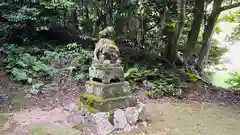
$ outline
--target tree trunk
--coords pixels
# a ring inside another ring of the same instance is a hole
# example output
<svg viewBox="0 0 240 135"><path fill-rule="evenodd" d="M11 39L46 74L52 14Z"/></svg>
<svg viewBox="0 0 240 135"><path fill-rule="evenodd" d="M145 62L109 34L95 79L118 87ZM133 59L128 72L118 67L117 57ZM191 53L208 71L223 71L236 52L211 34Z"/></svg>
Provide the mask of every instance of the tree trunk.
<svg viewBox="0 0 240 135"><path fill-rule="evenodd" d="M221 11L221 5L223 1L224 0L214 0L213 7L212 11L209 17L208 16L207 25L205 27L203 35L203 41L202 48L200 52L198 60L196 65L196 69L200 71L201 71L205 63L205 62L208 58L209 53L211 48L211 44L210 42L214 27L218 17Z"/></svg>
<svg viewBox="0 0 240 135"><path fill-rule="evenodd" d="M77 16L77 8L74 8L71 13L72 21L73 25L75 29L78 29L78 24L79 24Z"/></svg>
<svg viewBox="0 0 240 135"><path fill-rule="evenodd" d="M107 17L106 18L107 20L106 21L108 26L113 26L113 21L114 23L113 18L113 0L107 0L106 3L106 10L107 16L106 14Z"/></svg>
<svg viewBox="0 0 240 135"><path fill-rule="evenodd" d="M162 11L159 12L161 18L162 18L160 22L159 28L157 33L158 37L158 41L157 39L158 45L158 49L160 49L163 43L162 42L163 31L166 24L167 10L167 9L165 6Z"/></svg>
<svg viewBox="0 0 240 135"><path fill-rule="evenodd" d="M166 58L172 63L176 62L177 60L177 45L180 35L181 32L184 25L185 15L185 2L187 1L183 0L179 0L179 7L178 11L179 9L178 21L175 26L174 31L172 34L172 36L170 35L171 36L168 41L168 45L167 45L165 50L166 52Z"/></svg>
<svg viewBox="0 0 240 135"><path fill-rule="evenodd" d="M204 0L195 0L194 14L194 18L191 26L191 29L188 34L188 37L185 47L184 55L186 65L187 64L191 55L193 54L190 54L194 51L196 44L200 29L204 14Z"/></svg>

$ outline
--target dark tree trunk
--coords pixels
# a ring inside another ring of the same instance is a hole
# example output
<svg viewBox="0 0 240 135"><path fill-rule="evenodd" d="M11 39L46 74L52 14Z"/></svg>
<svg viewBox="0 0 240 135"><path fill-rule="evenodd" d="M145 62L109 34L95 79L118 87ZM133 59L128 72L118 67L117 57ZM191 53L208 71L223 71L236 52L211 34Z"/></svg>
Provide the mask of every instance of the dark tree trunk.
<svg viewBox="0 0 240 135"><path fill-rule="evenodd" d="M188 34L188 37L185 47L184 55L186 65L187 64L191 55L193 54L190 54L194 51L196 44L200 29L204 14L204 0L195 0L194 14L194 18L191 26L191 29Z"/></svg>
<svg viewBox="0 0 240 135"><path fill-rule="evenodd" d="M74 8L71 13L72 19L72 21L74 28L78 29L78 25L77 12L77 8Z"/></svg>
<svg viewBox="0 0 240 135"><path fill-rule="evenodd" d="M201 71L203 67L205 62L208 58L209 53L211 48L211 44L210 42L214 27L218 17L221 11L221 5L223 1L224 0L214 0L213 7L212 11L209 17L208 16L207 25L205 27L203 35L203 41L202 48L200 52L198 60L196 65L196 69L200 71Z"/></svg>
<svg viewBox="0 0 240 135"><path fill-rule="evenodd" d="M168 36L170 36L168 41L168 45L167 45L165 50L166 52L166 58L172 63L176 62L177 60L178 62L177 55L177 46L180 35L181 32L184 25L185 15L185 2L187 1L183 0L179 0L179 10L178 21L175 26L173 33L170 35Z"/></svg>

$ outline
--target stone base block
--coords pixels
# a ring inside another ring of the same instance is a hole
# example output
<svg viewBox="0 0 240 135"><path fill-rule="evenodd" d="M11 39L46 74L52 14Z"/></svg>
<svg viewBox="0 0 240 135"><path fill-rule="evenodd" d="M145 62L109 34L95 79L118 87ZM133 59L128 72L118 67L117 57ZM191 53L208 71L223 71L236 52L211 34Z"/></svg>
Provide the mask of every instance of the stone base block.
<svg viewBox="0 0 240 135"><path fill-rule="evenodd" d="M122 109L129 107L132 107L136 105L137 103L136 99L134 97L130 96L125 96L123 97L112 98L106 99L105 100L103 103L99 104L95 104L93 107L100 110L101 111L111 111L111 110L119 108Z"/></svg>
<svg viewBox="0 0 240 135"><path fill-rule="evenodd" d="M94 94L95 95L99 97L106 98L118 97L125 96L129 95L131 91L131 87L130 87L128 82L122 82L107 84L100 83L92 81L88 81L86 85L86 93Z"/></svg>
<svg viewBox="0 0 240 135"><path fill-rule="evenodd" d="M137 104L137 100L132 96L126 96L114 98L107 98L105 99L100 97L94 96L96 95L85 93L87 94L81 94L80 99L81 103L86 106L90 106L95 109L101 111L111 111L111 110L119 108L122 109L129 107L132 107L136 105Z"/></svg>
<svg viewBox="0 0 240 135"><path fill-rule="evenodd" d="M120 82L124 81L124 72L122 67L90 67L89 70L89 76L91 81L93 81L93 77L94 78L100 79L104 84L108 84L112 81L111 80L119 79Z"/></svg>

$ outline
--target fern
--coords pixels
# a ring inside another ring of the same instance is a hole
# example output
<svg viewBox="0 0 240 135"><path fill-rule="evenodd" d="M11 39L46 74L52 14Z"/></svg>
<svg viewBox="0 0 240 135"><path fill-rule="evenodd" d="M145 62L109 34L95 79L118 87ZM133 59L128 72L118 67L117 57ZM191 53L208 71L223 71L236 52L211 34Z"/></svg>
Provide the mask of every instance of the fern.
<svg viewBox="0 0 240 135"><path fill-rule="evenodd" d="M38 77L40 73L48 73L51 69L51 68L41 61L36 56L32 56L32 55L28 53L24 53L22 50L22 48L19 48L15 46L11 46L10 48L9 46L9 55L7 59L7 64L6 69L7 67L8 73L9 71L16 81L25 81L29 78L31 78Z"/></svg>

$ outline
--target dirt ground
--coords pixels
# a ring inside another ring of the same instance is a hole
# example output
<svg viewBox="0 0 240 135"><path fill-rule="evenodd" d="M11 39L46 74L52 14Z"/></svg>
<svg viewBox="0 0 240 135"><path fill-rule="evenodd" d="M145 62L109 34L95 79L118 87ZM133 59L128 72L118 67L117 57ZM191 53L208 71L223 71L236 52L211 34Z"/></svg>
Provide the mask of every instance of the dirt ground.
<svg viewBox="0 0 240 135"><path fill-rule="evenodd" d="M238 135L240 131L240 107L235 105L228 106L230 105L207 103L199 103L194 103L189 104L185 103L165 103L161 104L157 103L147 103L146 105L148 116L151 121L149 127L138 132L122 133L118 135ZM77 131L70 126L67 122L66 118L62 112L62 108L56 108L50 111L42 111L39 109L33 109L30 111L17 112L16 114L7 118L3 116L0 119L1 127L0 134L7 135L44 135L48 133L52 135L76 135ZM9 123L8 119L16 120L14 121L18 123Z"/></svg>
<svg viewBox="0 0 240 135"><path fill-rule="evenodd" d="M240 117L239 94L233 93L235 94L215 91L211 92L207 92L201 87L193 85L190 92L187 93L183 99L168 98L164 98L157 100L149 100L139 94L136 97L146 104L146 109L150 120L150 126L137 132L124 133L120 133L120 135L238 135L240 131ZM70 89L60 90L54 93L53 96L47 97L42 96L33 98L26 93L23 88L18 88L17 90L13 90L18 86L12 87L11 83L3 81L3 78L1 81L1 91L10 89L11 96L9 101L11 105L6 108L1 110L0 117L0 135L77 135L78 130L72 128L72 127L68 122L63 110L64 106L69 103L78 101L78 95L82 92L81 88L77 89Z"/></svg>
<svg viewBox="0 0 240 135"><path fill-rule="evenodd" d="M151 126L143 131L136 133L122 133L119 135L239 135L240 129L239 130L240 124L240 107L233 105L229 106L225 105L209 103L199 103L194 103L189 104L183 103L173 103L167 104L147 103L147 112L150 114L149 117L152 121L151 122Z"/></svg>

